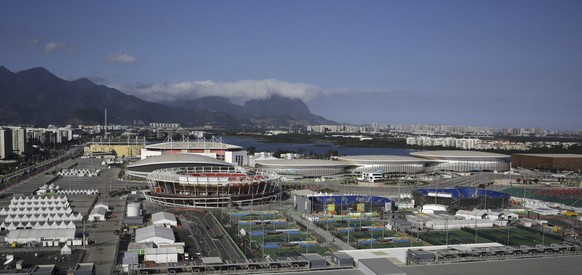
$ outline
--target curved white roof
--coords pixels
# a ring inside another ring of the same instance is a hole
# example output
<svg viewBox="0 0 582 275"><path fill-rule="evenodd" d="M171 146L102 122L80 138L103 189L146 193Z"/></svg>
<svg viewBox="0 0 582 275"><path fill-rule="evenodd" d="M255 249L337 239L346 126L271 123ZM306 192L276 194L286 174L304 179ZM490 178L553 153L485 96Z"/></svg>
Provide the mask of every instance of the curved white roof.
<svg viewBox="0 0 582 275"><path fill-rule="evenodd" d="M464 160L471 159L500 159L509 158L509 155L494 153L485 152L477 151L455 150L445 150L441 151L427 151L411 152L410 154L413 156L428 159L466 159Z"/></svg>
<svg viewBox="0 0 582 275"><path fill-rule="evenodd" d="M138 161L129 165L128 164L128 168L132 168L136 167L153 165L166 164L185 164L208 165L231 166L233 165L226 162L218 159L202 155L196 154L162 154L164 155L150 157Z"/></svg>
<svg viewBox="0 0 582 275"><path fill-rule="evenodd" d="M343 156L337 157L338 160L350 163L367 164L372 164L393 163L411 163L427 162L427 160L419 158L407 156L389 155L356 155L352 156Z"/></svg>
<svg viewBox="0 0 582 275"><path fill-rule="evenodd" d="M207 141L206 142L194 141L181 141L177 142L167 142L148 145L145 146L146 149L163 150L241 150L242 147L235 145L228 144L224 143Z"/></svg>
<svg viewBox="0 0 582 275"><path fill-rule="evenodd" d="M348 164L338 161L327 160L313 159L278 159L274 160L256 160L256 164L261 165L259 166L270 168L279 167L292 168L305 167L309 168L318 167L346 167Z"/></svg>

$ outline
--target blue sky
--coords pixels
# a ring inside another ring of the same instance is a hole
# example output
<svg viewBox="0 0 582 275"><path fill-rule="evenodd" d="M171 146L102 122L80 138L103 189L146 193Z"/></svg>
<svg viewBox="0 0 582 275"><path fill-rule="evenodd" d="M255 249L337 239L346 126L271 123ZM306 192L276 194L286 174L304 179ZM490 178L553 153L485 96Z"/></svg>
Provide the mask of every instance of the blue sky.
<svg viewBox="0 0 582 275"><path fill-rule="evenodd" d="M211 95L227 96L238 102L251 98L262 98L274 93L304 99L313 112L335 121L360 124L375 122L395 124L420 123L457 124L497 127L540 127L550 129L582 129L582 1L458 1L3 1L0 11L0 64L15 72L41 65L59 76L70 80L84 77L151 101L193 98Z"/></svg>

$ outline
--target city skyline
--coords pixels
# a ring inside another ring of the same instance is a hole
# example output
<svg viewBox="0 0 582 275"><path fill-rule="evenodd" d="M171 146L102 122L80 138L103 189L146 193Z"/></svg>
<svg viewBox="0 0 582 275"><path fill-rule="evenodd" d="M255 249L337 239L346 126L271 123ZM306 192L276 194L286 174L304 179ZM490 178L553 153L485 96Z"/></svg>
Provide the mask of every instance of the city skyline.
<svg viewBox="0 0 582 275"><path fill-rule="evenodd" d="M60 77L71 80L83 77L150 101L197 98L212 95L226 96L239 103L246 99L261 98L274 94L303 99L314 113L341 123L438 124L469 125L495 127L539 127L547 129L580 129L582 73L581 35L582 19L578 16L582 3L575 1L483 1L467 2L449 1L429 2L370 1L365 4L343 1L295 1L195 2L177 1L170 5L147 1L98 3L9 1L0 12L0 35L6 39L0 46L0 64L15 72L42 65Z"/></svg>

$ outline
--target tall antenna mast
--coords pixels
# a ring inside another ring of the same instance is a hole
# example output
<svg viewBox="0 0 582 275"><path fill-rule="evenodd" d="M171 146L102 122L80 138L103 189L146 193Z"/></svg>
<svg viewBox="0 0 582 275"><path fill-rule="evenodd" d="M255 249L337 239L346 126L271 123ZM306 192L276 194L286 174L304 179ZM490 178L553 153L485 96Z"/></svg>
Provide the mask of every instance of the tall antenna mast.
<svg viewBox="0 0 582 275"><path fill-rule="evenodd" d="M107 135L107 108L105 108L104 115L104 119L105 119L104 121L105 135Z"/></svg>

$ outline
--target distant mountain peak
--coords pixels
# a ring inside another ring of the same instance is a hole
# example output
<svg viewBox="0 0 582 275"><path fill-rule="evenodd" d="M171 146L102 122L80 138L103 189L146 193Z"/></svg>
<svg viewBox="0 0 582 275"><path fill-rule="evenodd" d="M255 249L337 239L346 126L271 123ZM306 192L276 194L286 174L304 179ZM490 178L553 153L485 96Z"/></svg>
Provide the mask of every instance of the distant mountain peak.
<svg viewBox="0 0 582 275"><path fill-rule="evenodd" d="M103 117L102 110L107 109L111 123L145 125L151 122L176 122L188 127L192 126L211 125L221 128L234 129L243 125L255 126L259 128L274 126L286 126L290 123L311 124L336 124L334 122L313 114L301 99L284 97L280 95L272 95L265 99L248 100L243 106L232 103L229 98L213 96L191 100L183 100L161 104L144 101L134 96L127 95L115 89L102 85L98 85L85 77L72 81L63 80L41 66L14 73L0 65L0 106L0 121L8 123L42 124L99 124Z"/></svg>
<svg viewBox="0 0 582 275"><path fill-rule="evenodd" d="M23 75L28 75L32 77L36 77L40 76L53 78L57 79L61 79L55 75L45 68L43 67L36 67L21 71L20 71L16 74Z"/></svg>

